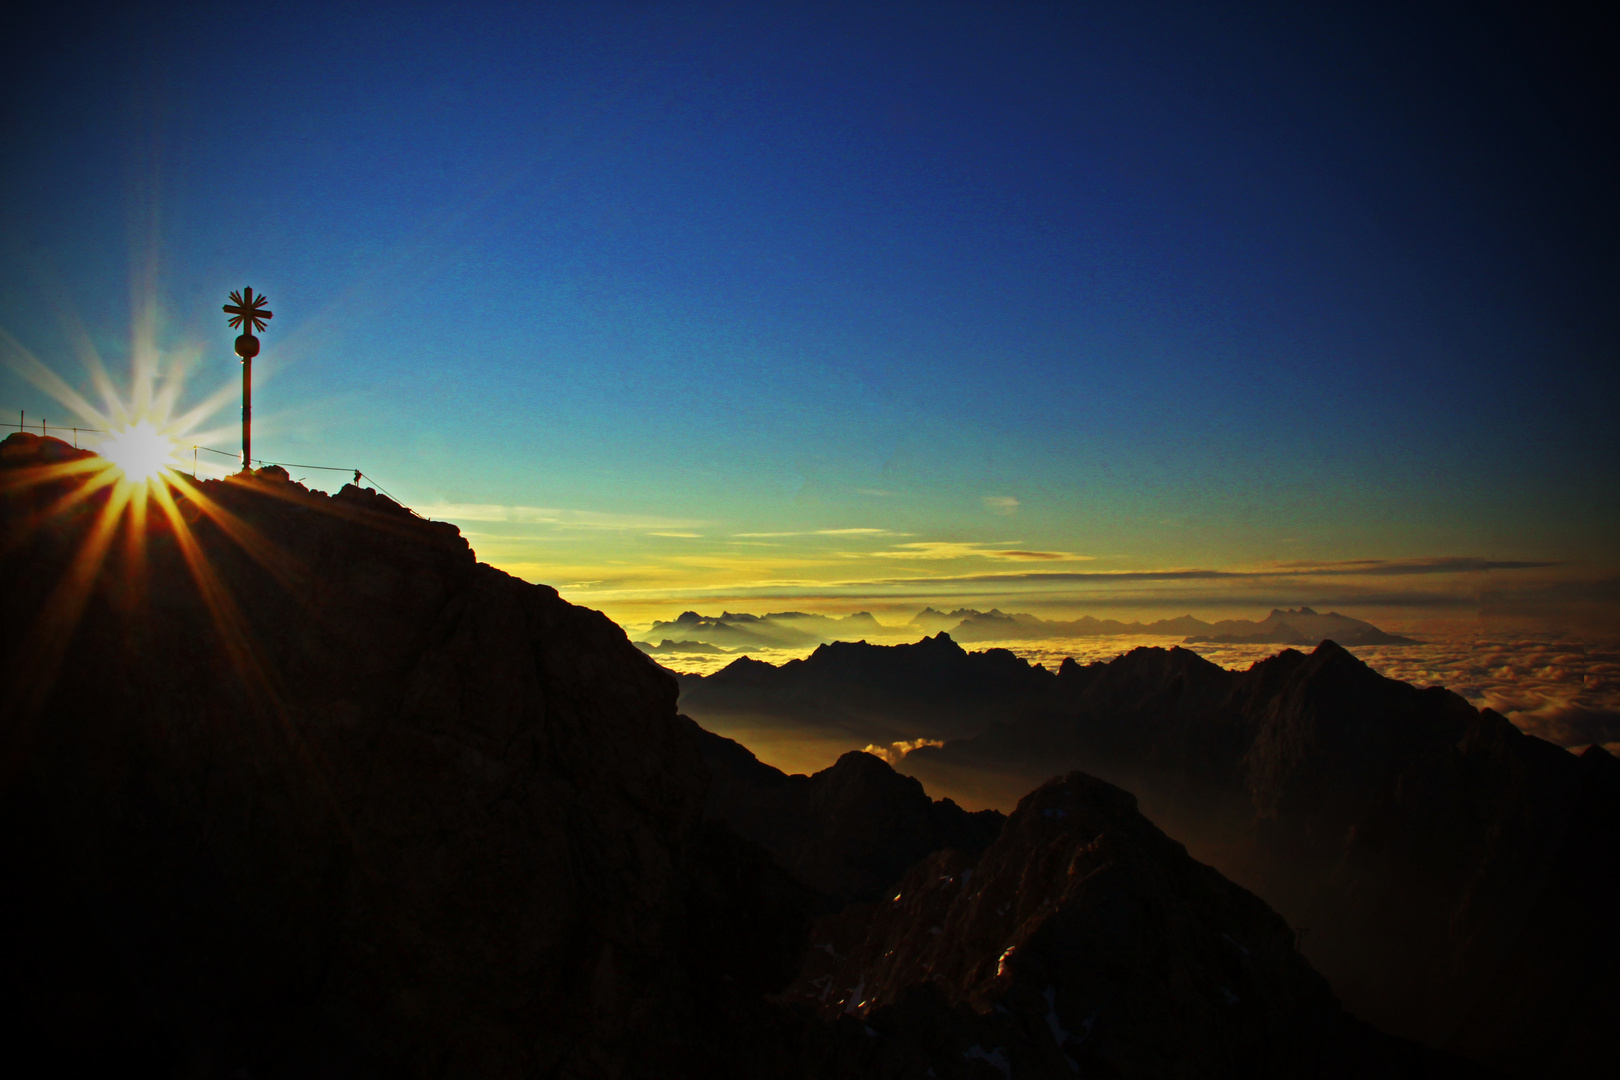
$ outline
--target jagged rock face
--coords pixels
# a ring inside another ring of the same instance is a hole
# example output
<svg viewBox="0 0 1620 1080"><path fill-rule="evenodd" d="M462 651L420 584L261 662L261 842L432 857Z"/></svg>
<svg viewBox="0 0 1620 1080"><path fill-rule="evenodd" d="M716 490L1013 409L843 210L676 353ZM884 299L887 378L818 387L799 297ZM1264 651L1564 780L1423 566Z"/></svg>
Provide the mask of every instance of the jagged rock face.
<svg viewBox="0 0 1620 1080"><path fill-rule="evenodd" d="M698 1036L693 1016L704 982L782 983L792 972L777 957L794 954L791 902L730 921L741 965L692 944L694 895L792 894L764 857L697 834L707 778L693 738L675 717L676 684L604 617L478 563L453 526L422 521L380 496L350 487L330 498L268 474L200 484L171 517L149 504L144 530L110 534L101 563L92 558L110 487L63 508L81 478L39 472L46 461L87 461L53 442L10 438L4 448L0 631L4 638L4 766L0 842L8 868L4 926L15 978L33 985L28 1010L9 1018L38 1049L70 1064L129 1066L131 1054L164 1071L217 1075L290 1069L349 1075L634 1075Z"/></svg>
<svg viewBox="0 0 1620 1080"><path fill-rule="evenodd" d="M929 854L949 846L976 856L998 835L1004 816L995 811L966 812L949 800L931 800L916 780L896 773L887 763L867 753L849 752L832 766L810 776L789 775L760 762L742 745L693 725L712 777L706 811L773 853L790 873L830 898L836 909L855 901L873 901L886 894L906 870Z"/></svg>
<svg viewBox="0 0 1620 1080"><path fill-rule="evenodd" d="M864 1022L875 1038L904 1047L889 1053L937 1076L988 1074L985 1064L1017 1077L1122 1076L1307 1076L1422 1073L1435 1063L1414 1048L1379 1039L1346 1018L1323 980L1297 952L1291 930L1264 903L1193 859L1138 813L1132 795L1080 772L1047 783L1025 798L991 847L976 861L952 850L937 853L911 870L892 897L818 921L805 967L782 999L806 1004L828 1019L849 1016Z"/></svg>

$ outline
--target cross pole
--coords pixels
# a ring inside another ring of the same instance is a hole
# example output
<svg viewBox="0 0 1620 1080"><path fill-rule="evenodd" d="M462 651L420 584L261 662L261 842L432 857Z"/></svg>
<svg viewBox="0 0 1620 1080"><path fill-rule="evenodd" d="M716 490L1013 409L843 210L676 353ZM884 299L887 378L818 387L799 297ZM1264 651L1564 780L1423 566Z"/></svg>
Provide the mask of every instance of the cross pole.
<svg viewBox="0 0 1620 1080"><path fill-rule="evenodd" d="M223 306L223 312L229 316L228 323L233 328L243 328L243 333L235 340L235 351L243 363L242 460L244 472L251 468L251 362L260 350L260 343L252 331L265 329L266 321L273 317L273 312L263 309L268 300L262 294L256 296L248 286L239 292L233 290L229 295L231 303Z"/></svg>

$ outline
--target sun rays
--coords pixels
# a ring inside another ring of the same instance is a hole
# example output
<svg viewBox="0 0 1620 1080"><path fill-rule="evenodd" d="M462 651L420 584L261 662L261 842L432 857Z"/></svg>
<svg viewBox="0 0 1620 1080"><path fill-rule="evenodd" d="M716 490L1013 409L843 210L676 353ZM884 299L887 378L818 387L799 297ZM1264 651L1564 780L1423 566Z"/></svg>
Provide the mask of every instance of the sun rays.
<svg viewBox="0 0 1620 1080"><path fill-rule="evenodd" d="M38 581L44 602L23 650L7 664L5 697L21 705L45 691L58 675L62 659L99 585L112 605L139 621L147 599L155 544L181 556L209 613L226 656L247 684L264 684L263 667L246 621L240 617L217 568L209 565L197 530L206 525L286 584L296 576L289 559L250 526L202 490L204 477L225 478L241 464L197 459L198 444L226 437L228 432L204 427L237 396L232 379L196 400L187 401L187 376L197 371L198 350L162 351L154 340L155 312L136 312L128 380L119 385L73 314L58 310L83 370L76 387L55 366L44 362L6 330L0 328L0 360L73 416L74 444L42 436L9 443L0 498L5 501L5 544L11 548L72 536L75 542L50 581ZM80 449L87 428L94 451ZM51 427L64 434L70 425L59 422Z"/></svg>
<svg viewBox="0 0 1620 1080"><path fill-rule="evenodd" d="M253 600L269 598L272 609L289 602L314 624L322 618L311 567L288 546L282 525L308 510L387 531L408 528L286 481L278 469L204 481L175 467L173 442L156 422L138 419L104 446L108 457L28 432L6 439L0 473L0 546L20 558L21 573L10 579L30 617L9 639L15 644L0 661L0 781L26 760L39 734L73 718L53 714L48 705L63 680L132 676L74 666L86 643L112 639L111 652L143 657L159 665L182 663L193 678L236 684L228 693L236 705L209 718L246 739L274 729L298 766L298 783L310 783L348 836L351 831L319 747L301 726L297 687L283 667L282 642L268 637Z"/></svg>

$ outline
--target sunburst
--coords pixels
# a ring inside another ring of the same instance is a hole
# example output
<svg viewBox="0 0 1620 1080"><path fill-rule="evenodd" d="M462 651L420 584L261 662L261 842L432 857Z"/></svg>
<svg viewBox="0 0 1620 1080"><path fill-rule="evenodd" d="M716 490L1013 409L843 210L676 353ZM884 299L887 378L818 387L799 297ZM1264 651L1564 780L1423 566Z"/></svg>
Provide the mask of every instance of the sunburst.
<svg viewBox="0 0 1620 1080"><path fill-rule="evenodd" d="M146 590L148 538L154 529L173 537L242 675L252 681L257 651L203 554L191 524L203 517L281 578L286 574L285 560L249 526L208 496L199 480L227 476L235 467L183 454L196 445L225 438L227 430L209 430L205 424L235 398L235 388L226 383L188 407L181 404L192 354L162 354L148 336L152 318L138 318L129 381L120 389L89 345L80 347L89 392L81 392L2 329L0 345L6 364L78 417L80 435L86 429L99 434L96 457L52 439L20 447L29 464L6 469L0 494L8 504L7 543L27 543L57 522L67 523L92 514L79 545L51 590L21 654L7 659L3 698L35 698L53 683L68 643L98 580L109 581L121 594L138 599ZM70 429L60 422L51 426L60 434ZM261 314L254 303L247 315Z"/></svg>
<svg viewBox="0 0 1620 1080"><path fill-rule="evenodd" d="M171 405L178 393L151 392L149 387L132 395L139 404L95 410L71 390L57 395L91 421L105 421L111 433L98 455L41 437L8 448L0 489L0 544L33 547L41 556L31 564L46 571L29 584L39 597L27 629L12 638L19 646L0 659L0 716L6 717L8 744L0 747L0 770L49 718L47 704L71 667L71 645L88 612L126 619L133 639L139 640L154 615L153 580L173 589L187 577L214 629L209 641L243 686L254 718L276 724L340 822L343 816L317 752L308 744L290 709L291 693L242 601L232 590L229 562L220 541L241 551L295 597L303 593L309 570L231 507L243 497L290 500L307 507L311 502L292 485L257 480L246 472L206 483L176 466L177 437L211 412L207 402L177 417ZM329 512L343 516L354 512L331 506ZM230 722L247 723L246 715L234 715ZM175 554L184 570L175 578Z"/></svg>
<svg viewBox="0 0 1620 1080"><path fill-rule="evenodd" d="M178 445L174 439L162 431L150 420L142 419L127 427L112 433L99 447L100 454L121 471L125 480L135 484L155 482L166 473L178 468Z"/></svg>

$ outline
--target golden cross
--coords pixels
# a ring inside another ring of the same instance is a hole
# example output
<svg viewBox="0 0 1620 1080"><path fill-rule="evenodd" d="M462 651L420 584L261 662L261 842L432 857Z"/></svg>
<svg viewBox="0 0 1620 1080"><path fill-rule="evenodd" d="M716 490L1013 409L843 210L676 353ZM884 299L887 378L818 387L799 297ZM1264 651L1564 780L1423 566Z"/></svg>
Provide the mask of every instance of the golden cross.
<svg viewBox="0 0 1620 1080"><path fill-rule="evenodd" d="M252 290L249 286L240 292L234 291L230 293L231 304L225 305L222 310L228 315L232 316L228 321L232 328L242 327L245 321L244 332L250 333L254 330L264 330L266 320L273 318L273 313L262 308L268 302L264 295L255 296Z"/></svg>

